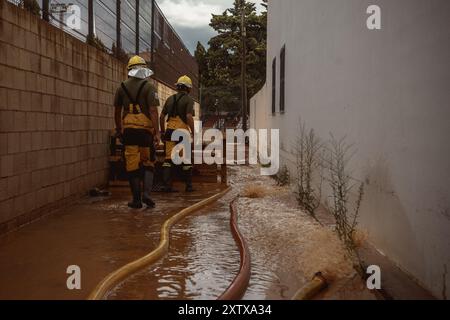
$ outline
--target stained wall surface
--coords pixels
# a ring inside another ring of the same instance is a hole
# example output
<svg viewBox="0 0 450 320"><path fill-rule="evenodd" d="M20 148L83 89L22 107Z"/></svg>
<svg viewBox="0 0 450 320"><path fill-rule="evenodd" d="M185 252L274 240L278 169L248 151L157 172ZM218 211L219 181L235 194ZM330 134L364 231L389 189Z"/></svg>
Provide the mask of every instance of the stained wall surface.
<svg viewBox="0 0 450 320"><path fill-rule="evenodd" d="M345 137L347 143L354 145L355 155L348 167L355 180L365 182L365 195L362 208L361 227L367 230L371 240L380 250L439 298L450 297L450 160L449 127L450 83L450 2L445 0L378 0L374 1L358 0L285 0L269 3L267 85L251 102L253 127L280 128L283 161L294 171L295 165L292 146L296 136L299 117L325 141L330 140L330 133L338 138ZM286 46L286 112L280 112L280 55L282 46ZM381 9L382 30L369 30L365 24L369 16L366 11L370 5L378 5ZM275 109L272 114L272 59L276 59ZM326 193L324 201L329 199Z"/></svg>

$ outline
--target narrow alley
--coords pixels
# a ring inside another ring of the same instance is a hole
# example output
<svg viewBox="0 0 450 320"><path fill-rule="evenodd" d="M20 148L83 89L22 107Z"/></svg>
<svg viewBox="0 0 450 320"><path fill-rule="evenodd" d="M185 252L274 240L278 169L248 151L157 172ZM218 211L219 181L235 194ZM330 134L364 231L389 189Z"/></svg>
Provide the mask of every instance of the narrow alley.
<svg viewBox="0 0 450 320"><path fill-rule="evenodd" d="M308 300L321 301L316 310L336 311L326 301L366 301L372 311L388 300L448 300L450 293L450 156L449 131L450 77L450 1L446 0L279 0L0 0L0 301L103 301L113 306L119 301L140 301L174 319L239 318L244 315L266 317L297 314Z"/></svg>

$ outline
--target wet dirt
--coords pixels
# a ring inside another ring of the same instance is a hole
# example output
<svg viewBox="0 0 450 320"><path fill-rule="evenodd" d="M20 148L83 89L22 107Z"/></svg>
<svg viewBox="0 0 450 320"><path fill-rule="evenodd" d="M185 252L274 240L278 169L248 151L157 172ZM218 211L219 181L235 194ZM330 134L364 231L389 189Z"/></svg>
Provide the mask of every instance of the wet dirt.
<svg viewBox="0 0 450 320"><path fill-rule="evenodd" d="M229 168L229 181L235 193L241 195L237 204L239 215L239 227L250 248L252 261L252 273L249 286L244 299L248 300L257 299L288 300L292 298L298 290L310 281L316 272L321 271L334 281L344 281L355 276L351 261L347 257L346 250L331 228L323 227L297 206L291 187L279 187L272 178L261 176L258 167L252 166L247 167L242 166ZM354 296L364 296L366 292L360 290L355 292Z"/></svg>
<svg viewBox="0 0 450 320"><path fill-rule="evenodd" d="M170 195L155 193L154 198L157 204L157 209L134 211L127 208L129 194L127 189L112 189L113 195L107 199L95 199L85 198L65 209L57 212L7 235L0 237L0 299L41 299L45 300L62 299L85 299L94 288L106 275L124 265L146 254L156 248L159 242L161 225L174 214L185 208L217 193L223 189L220 185L199 185L196 192L192 194L179 193ZM70 275L65 272L70 265L78 265L81 269L81 290L67 290L66 281Z"/></svg>

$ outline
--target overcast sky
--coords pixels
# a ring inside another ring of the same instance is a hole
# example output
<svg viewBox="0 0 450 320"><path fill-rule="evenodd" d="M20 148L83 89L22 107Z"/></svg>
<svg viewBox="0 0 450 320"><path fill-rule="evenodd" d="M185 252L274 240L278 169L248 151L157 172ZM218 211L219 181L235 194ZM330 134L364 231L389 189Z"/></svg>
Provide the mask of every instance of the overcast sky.
<svg viewBox="0 0 450 320"><path fill-rule="evenodd" d="M217 14L221 14L228 8L232 7L234 0L157 0L158 3L165 15L182 39L185 44L191 51L193 54L198 40L206 46L210 38L215 35L214 31L209 25L212 13ZM258 3L262 2L259 0L252 0L252 2ZM260 5L257 5L258 10L262 8Z"/></svg>

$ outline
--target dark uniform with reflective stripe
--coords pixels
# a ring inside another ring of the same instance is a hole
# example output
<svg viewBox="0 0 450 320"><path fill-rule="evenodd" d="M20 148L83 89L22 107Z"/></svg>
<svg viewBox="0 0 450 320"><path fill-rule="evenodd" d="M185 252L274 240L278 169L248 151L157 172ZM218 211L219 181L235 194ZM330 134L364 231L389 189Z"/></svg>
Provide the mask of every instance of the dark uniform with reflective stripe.
<svg viewBox="0 0 450 320"><path fill-rule="evenodd" d="M164 139L166 143L166 160L171 160L171 156L173 148L177 145L177 142L171 142L172 133L176 130L181 129L189 131L189 127L187 123L187 114L191 114L194 115L194 101L188 94L184 93L179 93L172 96L167 100L161 114L168 116L167 122L166 135Z"/></svg>
<svg viewBox="0 0 450 320"><path fill-rule="evenodd" d="M143 176L144 184L144 202L151 207L155 204L150 200L150 195L153 184L153 180L155 159L155 152L154 141L155 127L151 120L150 112L150 108L160 106L156 89L146 80L131 77L127 81L123 82L116 92L114 104L116 108L123 108L122 113L123 139L125 147L125 153L126 169L129 175L131 190L133 194L133 203L128 205L138 207L141 202L141 179Z"/></svg>
<svg viewBox="0 0 450 320"><path fill-rule="evenodd" d="M179 142L170 141L174 130L185 130L189 131L189 127L187 123L187 115L191 114L195 117L194 108L194 100L186 93L180 92L167 99L167 100L162 111L162 115L167 116L167 126L164 138L165 146L165 161L163 166L165 171L165 183L167 188L170 189L170 176L171 176L170 172L174 166L172 159L172 151ZM192 165L183 165L182 168L187 187L187 190L192 189Z"/></svg>
<svg viewBox="0 0 450 320"><path fill-rule="evenodd" d="M154 167L155 155L153 140L153 135L155 134L154 125L150 119L150 108L159 106L159 102L156 90L148 81L135 78L130 78L123 83L116 93L114 106L123 108L123 133L127 171L132 172L138 170L141 164L145 167Z"/></svg>

